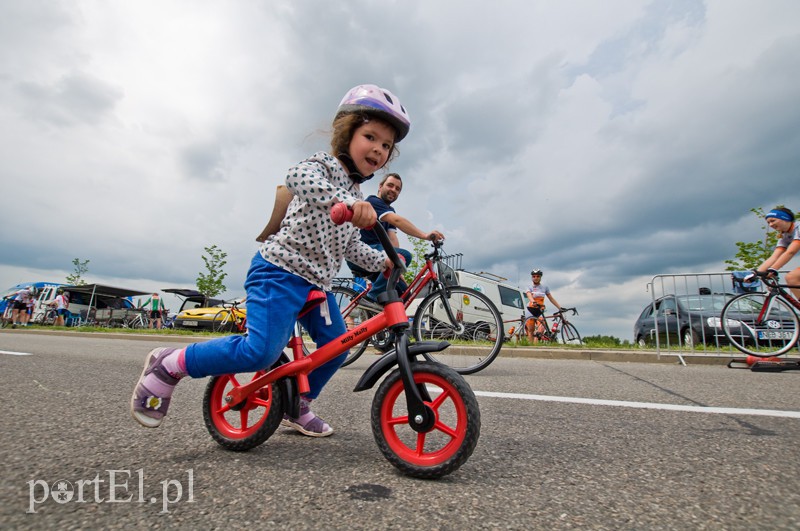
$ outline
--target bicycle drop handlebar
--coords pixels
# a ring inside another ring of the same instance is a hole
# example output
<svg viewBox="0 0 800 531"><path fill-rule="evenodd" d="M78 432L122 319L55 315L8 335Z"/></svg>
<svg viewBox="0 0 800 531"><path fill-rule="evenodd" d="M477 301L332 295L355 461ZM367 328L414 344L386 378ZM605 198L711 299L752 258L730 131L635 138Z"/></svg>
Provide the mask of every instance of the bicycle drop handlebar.
<svg viewBox="0 0 800 531"><path fill-rule="evenodd" d="M767 271L761 272L763 271L753 270L752 273L752 277L761 279L767 287L772 288L778 288L780 284L779 272L773 268L769 268ZM746 282L749 280L745 277L742 281Z"/></svg>
<svg viewBox="0 0 800 531"><path fill-rule="evenodd" d="M571 311L573 315L577 315L578 313L576 307L571 307L573 308L562 308L558 311L553 313L555 314L554 315L566 313Z"/></svg>

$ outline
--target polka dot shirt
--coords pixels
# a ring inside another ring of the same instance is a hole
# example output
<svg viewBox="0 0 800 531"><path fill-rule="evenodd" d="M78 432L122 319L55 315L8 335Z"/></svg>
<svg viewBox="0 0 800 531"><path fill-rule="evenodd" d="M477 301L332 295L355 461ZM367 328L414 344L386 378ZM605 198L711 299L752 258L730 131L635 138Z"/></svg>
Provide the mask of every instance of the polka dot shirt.
<svg viewBox="0 0 800 531"><path fill-rule="evenodd" d="M343 202L349 206L364 198L359 186L353 182L336 158L326 152L319 152L289 169L286 179L287 189L294 195L278 232L268 238L260 247L261 254L268 261L326 290L330 290L332 280L339 272L345 258L369 271L383 271L385 255L382 251L376 251L361 241L359 229L349 223L338 226L330 220L330 209L336 202Z"/></svg>

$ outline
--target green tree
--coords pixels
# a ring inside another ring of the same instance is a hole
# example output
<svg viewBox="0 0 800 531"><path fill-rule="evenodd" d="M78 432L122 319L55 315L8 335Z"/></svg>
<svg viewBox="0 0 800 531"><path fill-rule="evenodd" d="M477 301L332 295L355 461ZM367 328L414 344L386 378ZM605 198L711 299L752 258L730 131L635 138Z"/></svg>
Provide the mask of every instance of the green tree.
<svg viewBox="0 0 800 531"><path fill-rule="evenodd" d="M204 248L206 254L201 257L206 267L207 273L200 272L196 280L196 284L198 291L210 298L218 295L226 291L226 287L223 283L224 278L228 275L222 269L227 263L226 258L227 254L214 245Z"/></svg>
<svg viewBox="0 0 800 531"><path fill-rule="evenodd" d="M74 258L72 262L74 266L74 272L66 276L66 283L70 285L79 286L85 285L86 281L82 278L84 274L88 272L88 264L90 260L81 261L79 258Z"/></svg>
<svg viewBox="0 0 800 531"><path fill-rule="evenodd" d="M412 244L413 248L411 264L407 264L407 268L404 274L404 279L408 285L411 283L418 272L421 270L425 263L425 253L430 250L430 242L427 240L417 238L409 236L409 240Z"/></svg>
<svg viewBox="0 0 800 531"><path fill-rule="evenodd" d="M725 260L726 268L727 271L742 271L755 269L771 255L778 240L778 233L771 230L764 219L765 213L762 208L751 208L750 210L762 223L761 228L765 233L763 241L751 242L736 242L737 252L734 260Z"/></svg>

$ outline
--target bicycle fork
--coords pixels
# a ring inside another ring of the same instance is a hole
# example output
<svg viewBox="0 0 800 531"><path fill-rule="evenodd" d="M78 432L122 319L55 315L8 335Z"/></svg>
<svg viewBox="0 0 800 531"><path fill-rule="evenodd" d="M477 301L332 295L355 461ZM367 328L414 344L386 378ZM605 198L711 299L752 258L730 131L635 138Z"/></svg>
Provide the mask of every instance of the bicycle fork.
<svg viewBox="0 0 800 531"><path fill-rule="evenodd" d="M436 419L433 410L425 404L425 401L431 402L431 398L424 386L419 386L414 382L411 357L408 350L408 335L404 332L408 327L407 323L393 328L397 338L395 345L398 366L404 386L409 423L412 429L419 433L425 433L432 429Z"/></svg>
<svg viewBox="0 0 800 531"><path fill-rule="evenodd" d="M453 327L456 334L459 335L464 334L466 327L463 322L463 315L455 315L450 304L450 298L451 294L450 290L439 285L438 289L443 292L442 302L446 314L450 323Z"/></svg>

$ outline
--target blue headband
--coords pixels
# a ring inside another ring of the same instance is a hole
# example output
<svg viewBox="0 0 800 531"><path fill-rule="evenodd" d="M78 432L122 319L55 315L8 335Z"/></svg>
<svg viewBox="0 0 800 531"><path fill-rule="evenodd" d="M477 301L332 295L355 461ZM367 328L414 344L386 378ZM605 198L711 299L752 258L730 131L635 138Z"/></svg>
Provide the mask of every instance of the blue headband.
<svg viewBox="0 0 800 531"><path fill-rule="evenodd" d="M794 221L790 215L783 211L774 209L765 215L765 219L772 218L776 218L785 221L790 222Z"/></svg>

